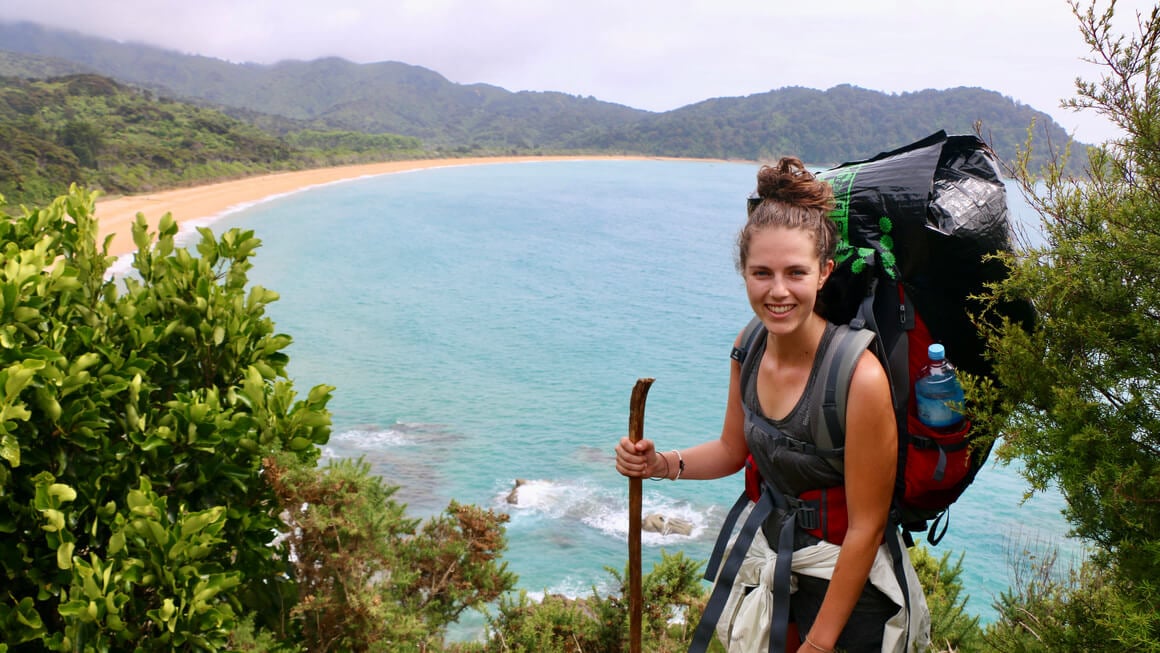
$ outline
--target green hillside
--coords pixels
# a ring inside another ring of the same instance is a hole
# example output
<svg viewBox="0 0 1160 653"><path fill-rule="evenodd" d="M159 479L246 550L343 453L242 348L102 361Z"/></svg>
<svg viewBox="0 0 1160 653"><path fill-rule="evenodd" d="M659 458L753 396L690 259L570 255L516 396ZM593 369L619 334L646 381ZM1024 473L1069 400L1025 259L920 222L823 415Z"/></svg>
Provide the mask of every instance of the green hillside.
<svg viewBox="0 0 1160 653"><path fill-rule="evenodd" d="M355 64L335 57L309 61L286 61L271 65L237 64L202 56L192 56L140 44L128 44L30 25L0 23L0 49L75 62L109 77L177 97L307 121L318 120L329 127L371 132L393 132L421 138L431 146L479 146L556 147L561 141L589 130L622 126L649 114L620 105L558 93L514 93L487 84L457 85L432 70L397 62Z"/></svg>
<svg viewBox="0 0 1160 653"><path fill-rule="evenodd" d="M1047 159L1046 142L1061 148L1069 136L1047 114L986 89L964 88L888 94L844 84L825 91L791 86L745 97L715 98L661 114L557 92L514 92L484 84L456 85L432 70L397 62L357 64L336 58L281 62L273 65L239 64L137 44L122 43L23 23L0 23L0 74L14 77L5 84L21 97L0 108L5 145L0 145L0 188L16 197L45 194L31 179L78 180L119 193L291 167L410 156L567 153L631 154L757 160L793 153L814 164L831 164L862 158L917 140L938 130L968 134L978 124L1001 158L1011 161L1034 121L1039 165ZM116 84L70 81L38 86L29 81L79 73L94 73L117 80ZM98 88L112 89L117 101L110 103Z"/></svg>
<svg viewBox="0 0 1160 653"><path fill-rule="evenodd" d="M612 129L572 141L570 145L581 148L621 147L659 155L762 160L791 154L815 164L835 164L863 157L917 140L942 129L952 133L973 133L976 123L982 123L983 135L1003 158L1013 159L1018 146L1025 144L1029 125L1036 123L1036 139L1048 137L1056 144L1065 143L1069 135L1046 114L987 89L961 88L894 95L843 85L824 91L795 86L741 98L716 98L653 117L627 128Z"/></svg>
<svg viewBox="0 0 1160 653"><path fill-rule="evenodd" d="M395 135L303 130L280 137L218 111L162 98L97 75L74 75L40 82L0 76L0 191L10 202L36 204L62 193L73 182L113 193L138 192L272 171L421 155L419 140Z"/></svg>
<svg viewBox="0 0 1160 653"><path fill-rule="evenodd" d="M0 47L0 77L21 77L39 79L94 72L82 64L47 56L28 55L5 50Z"/></svg>

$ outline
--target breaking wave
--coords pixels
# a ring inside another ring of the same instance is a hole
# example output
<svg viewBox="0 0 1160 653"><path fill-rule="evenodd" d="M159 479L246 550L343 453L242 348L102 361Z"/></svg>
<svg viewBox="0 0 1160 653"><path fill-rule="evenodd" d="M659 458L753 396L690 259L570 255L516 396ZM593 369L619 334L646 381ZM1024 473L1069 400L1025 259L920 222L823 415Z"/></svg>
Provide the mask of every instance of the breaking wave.
<svg viewBox="0 0 1160 653"><path fill-rule="evenodd" d="M629 507L625 494L587 482L555 481L535 479L526 481L518 487L506 488L495 496L496 507L509 513L515 526L523 519L532 520L550 519L561 521L561 527L580 524L616 540L627 541ZM657 513L669 520L680 520L692 526L688 534L646 532L642 533L642 545L656 547L695 540L715 535L717 507L696 508L688 502L648 493L642 500L642 516Z"/></svg>

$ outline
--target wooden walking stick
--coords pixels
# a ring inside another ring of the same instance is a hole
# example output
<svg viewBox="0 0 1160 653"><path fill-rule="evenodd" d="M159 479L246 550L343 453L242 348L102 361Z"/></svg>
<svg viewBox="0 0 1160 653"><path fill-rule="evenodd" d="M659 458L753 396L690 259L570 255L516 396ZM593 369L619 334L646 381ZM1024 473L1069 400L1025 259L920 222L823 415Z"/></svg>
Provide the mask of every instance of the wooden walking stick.
<svg viewBox="0 0 1160 653"><path fill-rule="evenodd" d="M642 620L643 606L641 561L642 497L642 479L638 477L629 477L629 574L630 594L629 598L630 620L630 653L641 653ZM639 378L636 383L631 394L629 420L629 437L632 442L638 442L643 436L645 402L649 388L653 382L654 378Z"/></svg>

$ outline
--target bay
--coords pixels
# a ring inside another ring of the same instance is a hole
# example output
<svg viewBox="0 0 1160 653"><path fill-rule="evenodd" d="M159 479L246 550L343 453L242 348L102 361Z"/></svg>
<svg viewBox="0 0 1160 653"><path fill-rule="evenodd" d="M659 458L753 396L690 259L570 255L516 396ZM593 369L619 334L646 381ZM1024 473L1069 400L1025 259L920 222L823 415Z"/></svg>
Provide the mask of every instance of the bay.
<svg viewBox="0 0 1160 653"><path fill-rule="evenodd" d="M509 514L507 562L524 590L578 596L614 589L607 568L623 569L626 562L627 481L612 469L612 448L626 430L629 394L637 377L655 377L648 399L644 432L664 449L688 447L718 435L724 411L732 340L751 315L733 260L735 234L744 222L746 197L755 184L756 164L670 161L564 161L441 168L351 181L276 198L219 219L213 229L250 228L263 240L250 279L282 294L269 311L280 331L294 336L289 371L301 396L314 384L334 384L334 433L325 453L331 457L363 457L390 483L402 487L396 496L418 517L438 513L453 499ZM962 554L968 609L986 622L995 618L990 602L1011 583L1011 558L1027 547L1058 546L1066 559L1079 559L1079 545L1064 538L1063 500L1052 492L1023 501L1027 486L1016 469L990 464L952 510L950 532L935 551ZM664 550L707 560L720 522L743 484L739 476L713 481L645 484L644 511L679 517L694 524L689 536L644 534L646 571ZM1012 188L1008 201L1017 220L1030 224L1034 214ZM525 480L514 505L507 500L517 478Z"/></svg>

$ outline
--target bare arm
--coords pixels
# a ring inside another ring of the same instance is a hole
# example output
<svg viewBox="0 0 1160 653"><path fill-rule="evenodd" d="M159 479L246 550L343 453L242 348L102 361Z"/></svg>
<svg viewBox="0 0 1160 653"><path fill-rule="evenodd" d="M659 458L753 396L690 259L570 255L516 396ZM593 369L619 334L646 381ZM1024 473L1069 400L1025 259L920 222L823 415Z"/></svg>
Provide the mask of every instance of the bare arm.
<svg viewBox="0 0 1160 653"><path fill-rule="evenodd" d="M714 479L730 475L741 469L748 454L744 433L744 412L742 406L740 383L740 364L730 360L730 379L727 406L721 436L680 452L680 457L671 451L657 452L653 440L643 439L634 444L626 437L622 438L616 449L616 468L624 476L676 478L680 460L684 461L685 467L681 479Z"/></svg>
<svg viewBox="0 0 1160 653"><path fill-rule="evenodd" d="M867 351L857 365L848 395L845 455L845 486L849 520L849 526L825 597L809 634L810 641L825 648L833 648L862 592L886 526L897 467L897 432L887 377L879 361Z"/></svg>

